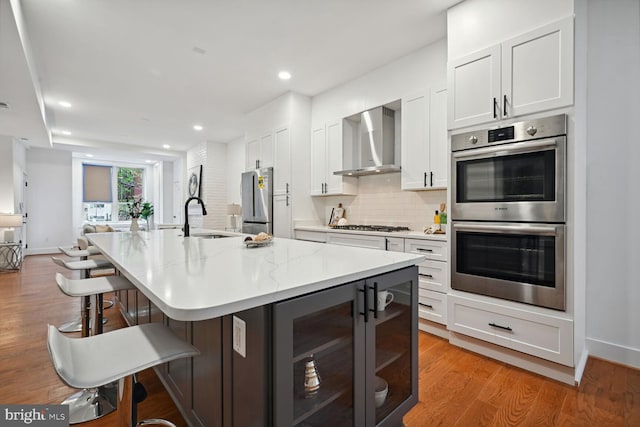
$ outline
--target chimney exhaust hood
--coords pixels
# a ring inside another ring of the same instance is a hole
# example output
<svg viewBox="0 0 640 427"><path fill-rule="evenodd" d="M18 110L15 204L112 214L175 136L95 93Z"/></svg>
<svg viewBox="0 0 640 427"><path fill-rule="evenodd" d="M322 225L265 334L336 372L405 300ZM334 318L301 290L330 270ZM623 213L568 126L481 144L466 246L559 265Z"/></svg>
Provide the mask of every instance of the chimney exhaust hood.
<svg viewBox="0 0 640 427"><path fill-rule="evenodd" d="M352 168L340 171L334 171L333 175L352 176L358 176L397 172L401 170L400 166L395 164L396 153L395 140L395 111L389 108L381 106L347 118L343 119L343 165Z"/></svg>

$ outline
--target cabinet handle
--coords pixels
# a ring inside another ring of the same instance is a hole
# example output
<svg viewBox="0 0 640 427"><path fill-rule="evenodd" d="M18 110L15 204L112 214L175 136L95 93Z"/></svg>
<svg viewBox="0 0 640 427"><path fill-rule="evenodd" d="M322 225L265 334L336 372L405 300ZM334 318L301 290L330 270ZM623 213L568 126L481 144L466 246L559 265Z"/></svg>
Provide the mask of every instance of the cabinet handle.
<svg viewBox="0 0 640 427"><path fill-rule="evenodd" d="M388 251L388 238L385 237L385 251Z"/></svg>
<svg viewBox="0 0 640 427"><path fill-rule="evenodd" d="M434 251L432 249L420 248L416 248L417 251L424 252L428 252L430 253Z"/></svg>
<svg viewBox="0 0 640 427"><path fill-rule="evenodd" d="M374 308L373 310L374 314L374 318L377 319L378 317L378 283L376 282L374 282Z"/></svg>
<svg viewBox="0 0 640 427"><path fill-rule="evenodd" d="M433 275L429 274L419 274L419 276L429 278L433 278Z"/></svg>
<svg viewBox="0 0 640 427"><path fill-rule="evenodd" d="M503 113L504 117L507 117L507 96L505 93L503 96Z"/></svg>
<svg viewBox="0 0 640 427"><path fill-rule="evenodd" d="M497 117L496 107L496 103L497 101L495 97L493 99L493 118L496 119Z"/></svg>
<svg viewBox="0 0 640 427"><path fill-rule="evenodd" d="M289 195L287 195L286 198L286 206L289 206Z"/></svg>
<svg viewBox="0 0 640 427"><path fill-rule="evenodd" d="M364 292L364 311L362 312L358 312L362 315L364 315L364 320L366 324L368 322L369 308L369 295L368 297L369 292L369 288L367 284L365 283L364 285L364 289L359 289L359 292Z"/></svg>
<svg viewBox="0 0 640 427"><path fill-rule="evenodd" d="M427 187L427 172L424 172L424 187Z"/></svg>
<svg viewBox="0 0 640 427"><path fill-rule="evenodd" d="M512 331L512 328L508 326L503 326L496 324L492 322L488 324L489 326L505 330L510 331Z"/></svg>
<svg viewBox="0 0 640 427"><path fill-rule="evenodd" d="M430 186L433 187L433 172L430 172Z"/></svg>
<svg viewBox="0 0 640 427"><path fill-rule="evenodd" d="M289 193L289 183L286 183L286 193Z"/></svg>
<svg viewBox="0 0 640 427"><path fill-rule="evenodd" d="M424 304L422 303L419 305L421 305L430 309L433 309L433 306L428 304Z"/></svg>

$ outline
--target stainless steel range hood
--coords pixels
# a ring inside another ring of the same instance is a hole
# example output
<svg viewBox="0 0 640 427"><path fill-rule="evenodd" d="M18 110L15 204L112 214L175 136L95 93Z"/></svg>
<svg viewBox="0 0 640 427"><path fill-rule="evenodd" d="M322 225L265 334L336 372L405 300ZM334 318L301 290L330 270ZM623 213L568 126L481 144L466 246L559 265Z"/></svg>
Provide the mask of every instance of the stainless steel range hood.
<svg viewBox="0 0 640 427"><path fill-rule="evenodd" d="M343 120L343 166L351 168L340 171L334 171L333 175L361 176L384 173L399 172L401 167L395 164L395 112L389 108L381 106L350 117Z"/></svg>

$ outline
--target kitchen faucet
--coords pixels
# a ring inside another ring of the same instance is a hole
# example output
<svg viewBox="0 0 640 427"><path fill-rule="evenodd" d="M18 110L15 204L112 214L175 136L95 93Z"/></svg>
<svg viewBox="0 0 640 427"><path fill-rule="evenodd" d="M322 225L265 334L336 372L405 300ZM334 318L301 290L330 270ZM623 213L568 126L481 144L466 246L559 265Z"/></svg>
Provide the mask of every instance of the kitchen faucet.
<svg viewBox="0 0 640 427"><path fill-rule="evenodd" d="M197 200L201 206L202 208L202 213L203 215L207 215L207 213L204 202L198 197L193 196L193 197L188 198L185 203L185 221L183 229L184 233L184 237L188 237L190 236L190 232L188 220L188 207L189 203L193 200Z"/></svg>

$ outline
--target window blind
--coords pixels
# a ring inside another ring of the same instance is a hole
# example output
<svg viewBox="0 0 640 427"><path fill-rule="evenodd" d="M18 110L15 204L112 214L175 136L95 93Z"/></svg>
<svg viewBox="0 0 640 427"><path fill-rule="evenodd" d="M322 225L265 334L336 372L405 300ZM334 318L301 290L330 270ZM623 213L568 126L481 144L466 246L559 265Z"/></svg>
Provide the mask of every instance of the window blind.
<svg viewBox="0 0 640 427"><path fill-rule="evenodd" d="M112 166L104 166L83 164L83 202L112 202L112 182L111 178L112 170Z"/></svg>

